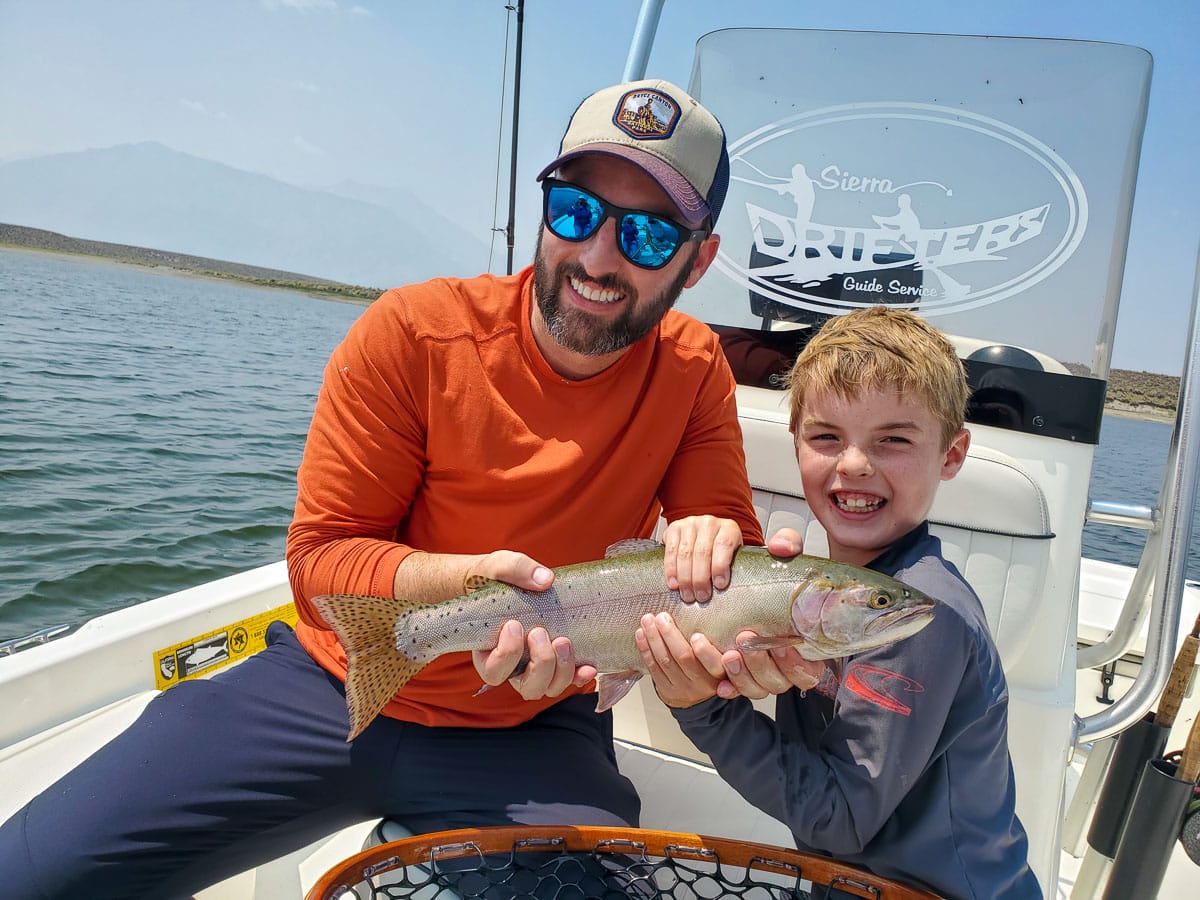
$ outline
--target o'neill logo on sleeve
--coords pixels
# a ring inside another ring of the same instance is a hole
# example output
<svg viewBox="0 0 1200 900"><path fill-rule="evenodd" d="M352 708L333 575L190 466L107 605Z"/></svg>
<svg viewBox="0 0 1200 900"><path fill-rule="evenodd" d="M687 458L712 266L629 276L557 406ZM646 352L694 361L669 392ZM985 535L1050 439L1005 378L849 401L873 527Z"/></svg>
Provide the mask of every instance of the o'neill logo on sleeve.
<svg viewBox="0 0 1200 900"><path fill-rule="evenodd" d="M905 676L876 666L858 663L851 663L845 677L844 686L866 700L887 710L906 716L911 715L911 706L900 700L896 693L924 693L923 685Z"/></svg>
<svg viewBox="0 0 1200 900"><path fill-rule="evenodd" d="M769 300L826 314L882 303L921 310L924 315L946 314L990 304L1017 294L1060 268L1078 247L1087 226L1088 204L1080 179L1055 151L1029 134L996 119L932 104L879 103L838 106L806 112L759 128L730 144L731 198L723 224L727 234L734 228L735 190L750 229L751 253L734 259L736 240L721 248L716 265L725 274Z"/></svg>

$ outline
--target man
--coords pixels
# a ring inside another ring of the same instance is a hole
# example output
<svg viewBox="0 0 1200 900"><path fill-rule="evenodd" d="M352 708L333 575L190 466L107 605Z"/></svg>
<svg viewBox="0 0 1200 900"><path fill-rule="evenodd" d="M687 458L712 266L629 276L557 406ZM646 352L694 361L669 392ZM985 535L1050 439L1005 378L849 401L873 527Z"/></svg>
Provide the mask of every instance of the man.
<svg viewBox="0 0 1200 900"><path fill-rule="evenodd" d="M714 259L720 239L711 232L725 195L729 163L720 123L683 91L668 82L638 82L601 89L573 114L557 158L543 170L544 216L534 265L514 276L444 279L390 291L365 311L330 359L306 446L286 558L301 621L294 634L279 622L269 628L267 650L212 680L185 683L156 698L133 726L0 827L0 865L10 897L178 895L196 890L353 822L390 815L417 832L491 824L637 824L639 799L616 767L610 715L597 715L587 690L595 670L575 662L569 640L507 622L493 651L440 657L400 691L361 735L346 743L345 652L310 600L329 592L444 600L460 594L476 575L539 591L552 583L552 567L599 557L616 540L651 535L661 512L669 522L664 578L687 599L702 599L727 582L732 555L743 540L762 543L745 472L731 373L709 328L671 309L681 290L696 283ZM627 228L659 234L657 243L627 246L618 237ZM482 681L497 687L476 697Z"/></svg>

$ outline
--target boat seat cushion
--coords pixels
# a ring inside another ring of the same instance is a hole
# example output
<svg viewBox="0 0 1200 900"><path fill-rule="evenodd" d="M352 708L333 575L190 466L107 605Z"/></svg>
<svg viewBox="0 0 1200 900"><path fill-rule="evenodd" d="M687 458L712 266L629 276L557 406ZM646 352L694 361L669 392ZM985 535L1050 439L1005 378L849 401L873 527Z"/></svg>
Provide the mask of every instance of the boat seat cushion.
<svg viewBox="0 0 1200 900"><path fill-rule="evenodd" d="M1036 607L1049 562L1052 533L1047 499L1034 477L1016 460L1001 451L974 445L957 477L940 485L929 518L932 532L941 539L945 557L957 567L979 596L1007 673L1018 668L1034 627ZM756 511L767 537L784 527L795 528L804 538L805 552L819 556L828 554L828 538L803 497L790 434L782 422L743 417L748 468Z"/></svg>

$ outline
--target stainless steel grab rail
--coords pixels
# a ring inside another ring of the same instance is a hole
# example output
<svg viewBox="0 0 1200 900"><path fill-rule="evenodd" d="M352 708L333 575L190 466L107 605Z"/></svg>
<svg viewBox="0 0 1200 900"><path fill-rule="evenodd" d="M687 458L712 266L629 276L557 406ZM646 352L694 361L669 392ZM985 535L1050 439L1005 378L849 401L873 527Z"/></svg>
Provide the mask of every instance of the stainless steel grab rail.
<svg viewBox="0 0 1200 900"><path fill-rule="evenodd" d="M1145 652L1142 664L1129 690L1113 704L1100 712L1073 721L1075 743L1097 740L1118 733L1138 720L1149 711L1163 690L1173 661L1179 629L1191 519L1197 500L1196 478L1200 470L1200 453L1196 449L1194 432L1200 415L1200 318L1196 313L1200 302L1200 259L1198 255L1189 330L1189 340L1180 390L1176 421L1168 452L1166 475L1160 505L1162 511L1158 555L1153 571L1152 599Z"/></svg>
<svg viewBox="0 0 1200 900"><path fill-rule="evenodd" d="M25 636L0 642L0 656L8 656L26 647L45 643L69 630L70 626L67 623L43 628Z"/></svg>
<svg viewBox="0 0 1200 900"><path fill-rule="evenodd" d="M1108 636L1095 644L1078 650L1076 664L1077 670L1101 667L1123 656L1133 644L1149 609L1157 562L1161 547L1161 518L1159 509L1089 500L1086 522L1130 528L1141 528L1150 532L1144 546L1116 623ZM1160 488L1160 497L1165 497L1169 486L1164 476L1164 483Z"/></svg>

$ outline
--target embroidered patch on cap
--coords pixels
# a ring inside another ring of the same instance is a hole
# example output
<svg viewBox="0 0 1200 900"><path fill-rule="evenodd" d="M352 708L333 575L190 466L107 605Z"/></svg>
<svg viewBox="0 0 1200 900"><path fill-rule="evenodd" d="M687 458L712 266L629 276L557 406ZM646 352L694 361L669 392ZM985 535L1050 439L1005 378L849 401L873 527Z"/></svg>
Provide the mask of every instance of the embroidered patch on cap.
<svg viewBox="0 0 1200 900"><path fill-rule="evenodd" d="M680 117L680 109L677 103L667 95L655 89L639 89L628 92L621 98L613 118L614 124L635 139L642 140L666 139L670 137Z"/></svg>

